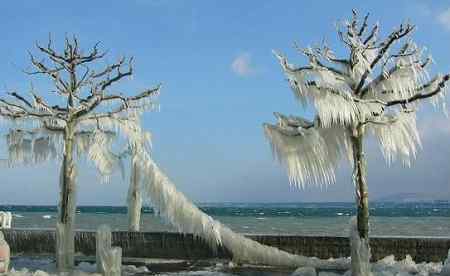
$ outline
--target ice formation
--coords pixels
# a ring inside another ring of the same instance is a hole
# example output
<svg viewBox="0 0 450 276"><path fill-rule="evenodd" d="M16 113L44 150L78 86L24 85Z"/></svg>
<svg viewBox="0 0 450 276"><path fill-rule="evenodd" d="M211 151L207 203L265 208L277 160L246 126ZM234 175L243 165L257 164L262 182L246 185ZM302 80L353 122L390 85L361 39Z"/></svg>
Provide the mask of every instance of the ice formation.
<svg viewBox="0 0 450 276"><path fill-rule="evenodd" d="M128 193L127 201L128 223L128 227L129 231L139 231L140 227L140 222L142 203L141 187L140 186L141 182L140 176L141 178L141 173L139 167L139 165L136 161L134 153L131 157L130 178L130 183Z"/></svg>
<svg viewBox="0 0 450 276"><path fill-rule="evenodd" d="M105 276L119 276L121 275L122 267L122 249L119 247L113 247L106 251L106 255L104 259L103 260L103 273L101 273Z"/></svg>
<svg viewBox="0 0 450 276"><path fill-rule="evenodd" d="M264 124L264 128L266 136L270 142L274 154L279 161L287 167L290 183L302 187L306 183L310 182L315 185L328 184L335 182L335 168L341 160L343 156L350 156L351 151L349 145L348 134L346 130L341 128L328 128L314 127L313 123L302 127L300 119L292 117L286 117L280 114L276 114L279 120L277 125Z"/></svg>
<svg viewBox="0 0 450 276"><path fill-rule="evenodd" d="M97 230L96 233L96 259L97 269L96 271L103 274L105 271L107 266L106 261L108 252L111 250L111 244L112 240L111 231L110 227L107 225L100 225Z"/></svg>
<svg viewBox="0 0 450 276"><path fill-rule="evenodd" d="M408 166L421 146L420 139L416 126L415 112L423 99L431 99L435 104L443 97L450 74L429 78L428 67L432 58L424 56L424 50L419 47L409 38L415 27L409 23L402 24L383 39L378 38L379 25L375 24L369 31L368 26L368 14L361 23L354 9L352 18L338 25L337 32L340 41L347 51L347 56L337 58L326 43L305 48L295 47L307 60L307 65L297 67L290 63L286 57L279 53L274 52L297 99L304 107L311 107L317 111L313 121L275 113L278 120L277 124L264 124L265 134L272 147L273 155L287 170L290 182L301 187L307 184L326 185L335 182L335 170L345 156L354 167L356 194L358 201L358 217L362 219L359 231L353 230L352 240L353 275L370 275L368 240L359 237L359 232L363 237L368 237L368 207L367 186L365 181L364 138L371 133L379 142L381 150L388 164L399 159Z"/></svg>
<svg viewBox="0 0 450 276"><path fill-rule="evenodd" d="M412 260L411 256L407 255L405 259L396 261L394 255L390 255L376 262L371 264L371 271L366 272L369 274L358 274L361 275L384 276L408 276L412 275L425 276L431 275L442 276L447 276L445 266L443 267L442 263L424 262L420 263L416 263ZM350 276L354 275L351 270L349 270L343 274L320 271L317 275L339 275ZM302 272L302 273L309 272L310 269L302 268L298 270ZM297 275L294 272L291 276ZM298 274L301 275L310 275L308 274Z"/></svg>
<svg viewBox="0 0 450 276"><path fill-rule="evenodd" d="M315 268L311 267L301 267L297 269L289 276L315 276L317 275L316 270Z"/></svg>
<svg viewBox="0 0 450 276"><path fill-rule="evenodd" d="M12 218L12 216L11 212L6 212L0 211L0 229L7 229L11 228Z"/></svg>
<svg viewBox="0 0 450 276"><path fill-rule="evenodd" d="M447 258L444 262L444 264L441 271L440 276L450 276L450 249L449 249Z"/></svg>
<svg viewBox="0 0 450 276"><path fill-rule="evenodd" d="M6 275L17 276L65 276L69 275L78 276L100 276L105 274L96 273L96 264L89 263L85 262L81 262L69 273L65 272L61 273L56 272L56 267L50 265L44 268L37 270L29 269L25 268L18 270L13 269ZM122 275L127 276L147 274L149 273L149 269L145 266L141 266L137 267L133 265L121 265L121 271ZM33 266L31 262L29 266Z"/></svg>
<svg viewBox="0 0 450 276"><path fill-rule="evenodd" d="M75 247L74 240L75 232L74 228L75 224L76 208L76 187L75 183L76 173L76 167L74 163L64 158L60 171L60 179L59 183L60 189L60 199L58 206L58 220L56 226L56 260L58 267L61 271L68 271L73 268L75 251ZM66 167L65 165L66 161L70 163Z"/></svg>
<svg viewBox="0 0 450 276"><path fill-rule="evenodd" d="M435 103L443 98L450 75L438 75L433 78L429 78L428 67L432 60L430 56L425 56L425 51L414 43L409 36L415 27L410 24L402 24L383 40L378 37L379 25L375 24L369 32L366 16L363 22L358 21L358 13L354 11L351 20L338 25L338 37L347 49L348 55L343 57L336 57L332 50L325 44L303 48L295 47L308 60L306 65L298 67L289 62L283 54L273 51L286 76L295 96L303 106L313 107L317 113L313 123L303 119L295 121L294 117L277 114L278 124L274 125L268 124L264 125L266 135L272 146L275 157L287 168L290 182L300 186L310 183L316 185L334 183L334 170L343 156L352 156L348 138L354 128L362 125L378 140L385 159L389 164L397 159L408 165L421 145L416 125L415 111L422 99L429 99ZM335 138L324 140L324 132L331 135Z"/></svg>
<svg viewBox="0 0 450 276"><path fill-rule="evenodd" d="M106 225L102 225L97 229L96 236L96 271L101 274L105 276L120 276L122 268L122 249L119 247L112 247L111 245L112 239L110 226Z"/></svg>
<svg viewBox="0 0 450 276"><path fill-rule="evenodd" d="M222 246L230 251L235 262L241 263L262 264L278 266L287 266L291 267L310 266L319 268L340 269L345 269L349 267L348 259L324 260L295 255L286 252L273 247L263 245L255 241L233 231L200 210L181 193L177 190L175 186L154 162L146 151L140 151L138 158L142 168L145 190L152 204L159 214L163 217L180 232L187 233L192 233L208 242L213 249Z"/></svg>
<svg viewBox="0 0 450 276"><path fill-rule="evenodd" d="M360 237L358 232L357 225L357 221L356 217L352 217L350 223L350 237L351 257L352 261L351 262L352 276L371 276L371 266L369 262L370 258L370 254L369 241L366 239Z"/></svg>
<svg viewBox="0 0 450 276"><path fill-rule="evenodd" d="M410 161L415 159L417 151L421 148L421 142L418 130L417 131L415 113L405 111L395 115L386 115L376 121L376 123L372 124L370 128L380 144L380 147L388 164L391 164L397 158L401 160L406 165L410 165Z"/></svg>
<svg viewBox="0 0 450 276"><path fill-rule="evenodd" d="M442 263L416 263L407 255L405 259L396 261L394 256L390 255L372 264L372 276L410 276L414 275L421 276L431 275L440 276L446 276ZM69 275L68 273L56 273L54 268L47 267L46 271L40 270L25 269L15 270L13 267L7 275L16 276L58 276ZM208 267L199 271L170 272L157 275L171 275L175 276L182 275L207 275L216 276L220 275L227 276L231 276L236 274L222 272L223 266L215 267ZM326 271L317 271L310 267L303 267L294 271L290 276L318 276L322 275L327 276L339 276L337 275L351 276L351 270L339 273ZM102 274L96 273L96 265L83 262L77 265L70 275L78 276L99 276ZM131 265L123 265L121 269L122 275L126 276L148 274L149 270L146 266L138 267Z"/></svg>
<svg viewBox="0 0 450 276"><path fill-rule="evenodd" d="M74 262L75 249L74 246L74 231L72 227L68 224L63 224L57 221L56 229L57 233L56 237L57 239L56 244L56 248L57 252L56 253L57 263L61 271L68 271L72 269Z"/></svg>
<svg viewBox="0 0 450 276"><path fill-rule="evenodd" d="M0 232L0 274L8 271L9 270L10 262L10 249L9 245L4 238L3 232L1 230Z"/></svg>

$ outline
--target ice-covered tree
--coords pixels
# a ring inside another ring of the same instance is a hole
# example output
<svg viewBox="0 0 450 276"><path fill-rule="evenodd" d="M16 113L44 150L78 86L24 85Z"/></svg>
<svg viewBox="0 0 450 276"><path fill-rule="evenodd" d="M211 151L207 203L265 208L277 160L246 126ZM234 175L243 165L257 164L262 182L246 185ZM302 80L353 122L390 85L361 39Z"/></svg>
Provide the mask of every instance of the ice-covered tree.
<svg viewBox="0 0 450 276"><path fill-rule="evenodd" d="M51 100L60 102L52 106L33 90L29 98L12 91L7 99L0 97L0 115L7 120L9 163L31 165L52 159L61 160L61 189L57 230L57 262L60 270L68 270L73 264L74 247L75 189L75 174L76 160L85 156L96 166L102 176L107 177L123 165L123 160L129 156L131 164L129 198L129 206L140 206L142 197L149 199L158 214L179 231L185 233L192 233L209 243L212 248L224 247L231 252L236 262L296 267L301 266L311 266L328 269L345 269L349 266L347 260L329 261L295 255L257 242L233 231L203 212L181 193L150 157L149 134L144 131L139 123L139 113L153 107L150 97L159 91L159 87L144 91L134 96L125 96L119 93L112 93L111 86L133 73L131 64L122 59L117 63L98 69L95 61L105 57L95 46L90 53L83 55L78 46L78 40L66 40L63 52L59 53L52 48L51 40L46 47L38 46L38 50L50 61L39 61L31 55L31 61L36 70L28 74L49 77L54 83L56 97L48 96ZM130 221L139 221L138 208L130 208ZM125 138L121 150L117 144L118 137ZM130 66L124 71L126 65Z"/></svg>
<svg viewBox="0 0 450 276"><path fill-rule="evenodd" d="M107 177L120 167L123 159L136 151L136 141L140 141L139 149L144 149L143 145L149 136L140 128L139 114L153 107L152 97L159 92L160 87L144 90L133 95L117 92L116 84L133 74L132 59L121 58L115 63L107 65L100 64L107 52L100 51L97 43L89 52L85 52L80 48L78 40L74 37L73 39L66 38L63 51L58 51L53 47L51 38L46 46L35 45L42 58L38 58L30 52L31 68L27 73L34 76L42 76L52 82L53 88L49 92L48 97L44 98L33 88L27 96L11 90L5 96L0 98L0 116L9 122L7 140L10 163L32 164L52 159L61 160L60 183L60 193L56 233L57 243L56 252L58 270L68 270L74 265L74 229L76 205L76 158L85 157L93 163L103 177ZM117 150L119 137L125 142L123 150Z"/></svg>
<svg viewBox="0 0 450 276"><path fill-rule="evenodd" d="M295 95L302 105L313 107L317 114L313 120L274 113L278 120L276 125L264 124L265 133L272 146L275 157L286 167L291 184L302 187L306 184L326 185L335 182L335 170L342 159L346 159L353 164L353 181L355 189L357 208L357 231L363 245L368 248L369 228L369 215L368 186L366 180L366 161L364 153L364 139L371 134L378 140L383 154L388 164L398 159L408 166L422 144L416 125L416 112L418 105L428 98L435 104L444 103L443 98L445 87L450 75L439 74L433 77L429 76L428 69L432 58L424 56L425 50L414 43L411 36L415 27L409 23L401 24L385 37L379 37L379 23L370 27L368 21L369 16L360 19L354 10L351 19L340 24L337 29L338 38L343 47L337 51L346 50L346 55L339 57L324 43L317 46L297 49L308 61L305 66L297 67L289 63L283 55L275 53ZM368 261L369 254L363 256L352 256L354 263L359 257Z"/></svg>

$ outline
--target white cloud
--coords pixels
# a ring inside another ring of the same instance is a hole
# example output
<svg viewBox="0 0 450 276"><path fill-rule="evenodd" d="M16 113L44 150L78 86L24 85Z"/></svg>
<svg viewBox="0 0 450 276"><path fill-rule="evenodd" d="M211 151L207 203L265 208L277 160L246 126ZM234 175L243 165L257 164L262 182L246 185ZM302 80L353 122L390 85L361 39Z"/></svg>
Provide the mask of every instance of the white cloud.
<svg viewBox="0 0 450 276"><path fill-rule="evenodd" d="M449 31L450 31L450 8L447 9L437 15L437 20L443 27Z"/></svg>
<svg viewBox="0 0 450 276"><path fill-rule="evenodd" d="M239 76L244 77L252 75L255 71L254 65L251 62L251 55L248 53L241 53L232 61L231 66L232 71Z"/></svg>

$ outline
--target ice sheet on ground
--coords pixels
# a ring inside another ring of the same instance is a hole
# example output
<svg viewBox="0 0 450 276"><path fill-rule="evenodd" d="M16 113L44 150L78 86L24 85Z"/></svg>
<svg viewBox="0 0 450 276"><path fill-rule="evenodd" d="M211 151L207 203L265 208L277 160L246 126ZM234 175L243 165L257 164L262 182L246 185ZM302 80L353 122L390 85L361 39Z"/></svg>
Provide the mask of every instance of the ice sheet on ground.
<svg viewBox="0 0 450 276"><path fill-rule="evenodd" d="M374 276L400 276L415 275L419 276L432 275L447 276L444 270L443 262L415 263L408 254L404 260L396 260L392 255L384 258L372 264L372 271ZM23 257L19 258L15 258L13 264L15 269L6 275L19 276L51 276L62 275L56 273L55 264L51 258L38 258ZM190 276L231 276L239 274L231 272L222 272L226 268L233 268L228 264L221 264L200 269L197 271L166 272L152 275L167 276L187 275ZM76 271L70 275L87 276L101 275L96 273L96 265L88 262L81 262L76 267ZM145 266L139 267L131 265L123 265L122 268L123 275L133 275L147 273L150 271ZM322 271L320 271L317 276L323 276L342 275L351 276L350 271L340 274ZM450 265L450 259L445 262Z"/></svg>

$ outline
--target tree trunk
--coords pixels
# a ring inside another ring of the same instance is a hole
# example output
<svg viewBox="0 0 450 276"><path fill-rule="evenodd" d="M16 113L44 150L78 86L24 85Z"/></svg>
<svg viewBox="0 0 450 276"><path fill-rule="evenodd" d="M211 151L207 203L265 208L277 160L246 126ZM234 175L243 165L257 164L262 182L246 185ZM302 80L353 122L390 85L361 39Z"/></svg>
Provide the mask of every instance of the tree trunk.
<svg viewBox="0 0 450 276"><path fill-rule="evenodd" d="M129 231L140 231L140 220L142 204L142 199L139 185L141 180L140 178L139 169L134 156L133 156L131 161L130 184L128 194L128 224Z"/></svg>
<svg viewBox="0 0 450 276"><path fill-rule="evenodd" d="M76 176L75 165L73 159L73 142L74 130L72 125L68 124L64 136L64 143L65 143L63 159L61 170L60 185L60 198L58 214L58 219L56 233L56 253L57 267L59 271L67 271L73 268L74 262L74 255L75 251L74 244L74 230L76 207L76 199L75 180Z"/></svg>
<svg viewBox="0 0 450 276"><path fill-rule="evenodd" d="M367 276L370 272L370 258L369 235L369 215L368 192L368 188L366 180L366 161L364 155L363 146L364 130L363 126L359 126L352 130L352 143L354 164L353 177L356 195L357 213L357 227L356 227L359 238L354 237L357 242L352 242L352 276Z"/></svg>
<svg viewBox="0 0 450 276"><path fill-rule="evenodd" d="M353 147L354 165L353 179L354 181L356 191L358 231L361 238L369 239L369 215L368 192L368 188L366 180L366 161L364 156L363 145L363 139L364 131L362 127L357 127L354 131L352 138Z"/></svg>

